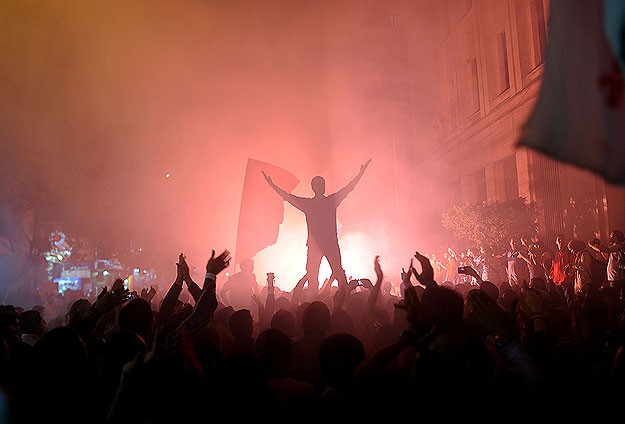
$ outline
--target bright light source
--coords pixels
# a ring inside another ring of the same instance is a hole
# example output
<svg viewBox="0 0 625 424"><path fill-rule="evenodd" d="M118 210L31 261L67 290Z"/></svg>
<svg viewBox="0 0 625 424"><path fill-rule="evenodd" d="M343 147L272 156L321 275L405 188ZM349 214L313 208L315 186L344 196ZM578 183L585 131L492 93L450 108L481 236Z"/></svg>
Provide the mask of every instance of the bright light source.
<svg viewBox="0 0 625 424"><path fill-rule="evenodd" d="M135 273L139 273L140 271L140 269L138 268L134 268L133 272Z"/></svg>
<svg viewBox="0 0 625 424"><path fill-rule="evenodd" d="M62 254L57 254L57 259L60 261L62 261L64 258Z"/></svg>
<svg viewBox="0 0 625 424"><path fill-rule="evenodd" d="M103 276L105 277L109 275L109 271L107 270L103 270L102 273Z"/></svg>
<svg viewBox="0 0 625 424"><path fill-rule="evenodd" d="M171 175L169 172L165 174L165 178L170 178L171 176Z"/></svg>

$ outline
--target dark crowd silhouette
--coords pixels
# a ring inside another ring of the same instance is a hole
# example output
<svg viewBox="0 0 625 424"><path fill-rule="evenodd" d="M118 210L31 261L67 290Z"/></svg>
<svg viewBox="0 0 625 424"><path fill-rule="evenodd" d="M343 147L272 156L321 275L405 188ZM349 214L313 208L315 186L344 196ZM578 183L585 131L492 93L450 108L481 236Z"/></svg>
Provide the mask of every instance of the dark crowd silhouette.
<svg viewBox="0 0 625 424"><path fill-rule="evenodd" d="M156 289L146 288L137 293L125 288L121 279L102 289L95 299L74 299L60 318L46 319L43 306L25 310L15 305L0 306L1 422L162 423L171 422L251 419L294 420L348 419L377 417L495 422L579 422L620 416L620 403L625 394L624 233L613 229L607 246L596 240L584 242L556 237L554 250L534 239L528 245L511 243L511 251L497 256L501 269L489 271L500 280L484 280L486 260L462 263L460 274L467 279L437 281L434 261L417 251L404 269L392 271L401 279L399 295L391 292L378 255L371 262L376 281L351 280L332 284L329 278L316 290L300 282L290 291L278 289L273 272L250 295L250 309L223 302L216 284L231 261L230 252L212 253L206 263L204 282L193 281L184 254L172 261L173 282L161 298ZM592 258L603 259L602 279L592 278ZM519 255L543 269L520 271Z"/></svg>

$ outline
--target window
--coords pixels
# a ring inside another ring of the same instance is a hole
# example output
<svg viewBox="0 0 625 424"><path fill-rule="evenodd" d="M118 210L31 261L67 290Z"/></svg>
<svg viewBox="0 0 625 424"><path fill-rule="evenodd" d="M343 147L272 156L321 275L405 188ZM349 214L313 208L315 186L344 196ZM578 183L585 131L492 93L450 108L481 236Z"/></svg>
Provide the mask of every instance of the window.
<svg viewBox="0 0 625 424"><path fill-rule="evenodd" d="M486 174L484 168L468 176L467 187L468 191L467 196L467 200L471 203L477 203L488 200L487 199Z"/></svg>
<svg viewBox="0 0 625 424"><path fill-rule="evenodd" d="M546 25L544 4L544 0L515 0L515 7L518 32L519 51L519 55L522 78L524 83L528 81L528 77L534 69L543 63L544 57L544 51L546 43Z"/></svg>
<svg viewBox="0 0 625 424"><path fill-rule="evenodd" d="M488 68L488 86L489 100L493 100L510 88L510 74L508 56L507 39L505 30L501 30L493 34L489 39L489 49L494 54L489 54L486 59Z"/></svg>
<svg viewBox="0 0 625 424"><path fill-rule="evenodd" d="M509 66L507 53L506 38L506 33L503 31L498 34L497 39L497 48L499 65L498 70L498 80L499 90L498 94L502 93L510 87L509 76Z"/></svg>
<svg viewBox="0 0 625 424"><path fill-rule="evenodd" d="M480 113L481 105L481 64L479 61L479 43L477 17L474 9L458 23L457 39L456 37L457 47L456 59L458 74L458 89L461 113L460 117L463 124L468 124L468 121Z"/></svg>
<svg viewBox="0 0 625 424"><path fill-rule="evenodd" d="M478 63L476 58L472 57L467 61L468 75L468 80L466 80L467 88L466 86L467 96L465 99L465 117L467 118L473 115L479 111L480 105L479 83L478 70Z"/></svg>
<svg viewBox="0 0 625 424"><path fill-rule="evenodd" d="M519 197L518 184L518 175L516 161L516 157L513 155L503 160L504 174L505 200L510 200Z"/></svg>
<svg viewBox="0 0 625 424"><path fill-rule="evenodd" d="M495 184L497 200L501 202L519 197L518 184L518 175L515 155L512 155L494 163Z"/></svg>

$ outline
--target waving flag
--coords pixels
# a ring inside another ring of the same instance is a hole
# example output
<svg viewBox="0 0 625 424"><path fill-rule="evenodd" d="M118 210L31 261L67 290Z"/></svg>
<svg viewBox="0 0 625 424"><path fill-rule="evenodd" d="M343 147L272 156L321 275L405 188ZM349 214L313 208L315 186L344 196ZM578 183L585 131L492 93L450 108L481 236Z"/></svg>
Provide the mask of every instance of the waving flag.
<svg viewBox="0 0 625 424"><path fill-rule="evenodd" d="M604 11L603 15L604 19L604 27L606 32L606 36L614 54L620 63L621 70L625 75L625 2L622 0L604 0Z"/></svg>
<svg viewBox="0 0 625 424"><path fill-rule="evenodd" d="M625 185L625 82L617 56L607 39L604 22L604 2L600 0L552 0L546 49L547 53L541 89L537 103L523 129L518 145L541 151L557 160L579 166L601 175L605 180L615 184Z"/></svg>
<svg viewBox="0 0 625 424"><path fill-rule="evenodd" d="M238 263L245 258L251 258L263 249L273 244L277 241L280 225L283 221L284 215L284 200L268 185L261 171L263 171L272 178L273 182L288 193L296 187L299 181L294 175L284 169L271 164L248 158L240 208L235 257L235 262Z"/></svg>

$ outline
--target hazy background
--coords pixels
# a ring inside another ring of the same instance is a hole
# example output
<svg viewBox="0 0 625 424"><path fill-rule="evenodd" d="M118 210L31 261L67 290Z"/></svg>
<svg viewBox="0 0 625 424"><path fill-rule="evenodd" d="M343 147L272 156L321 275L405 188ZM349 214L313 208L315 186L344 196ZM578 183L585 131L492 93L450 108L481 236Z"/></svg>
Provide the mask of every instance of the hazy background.
<svg viewBox="0 0 625 424"><path fill-rule="evenodd" d="M433 41L429 39L428 16L415 1L407 23L409 37L422 37L422 63L403 64L421 89L410 93L413 117L402 132L413 137L399 142L378 122L372 121L368 103L362 101L362 66L371 50L359 31L372 18L388 23L400 2L336 1L3 1L0 6L0 153L3 158L49 183L67 216L84 223L85 231L97 240L129 235L161 268L164 285L173 281L178 252L186 253L191 264L202 270L211 249L235 251L237 223L247 158L265 161L289 170L302 181L292 193L310 197L310 178L323 174L330 194L348 183L367 159L373 158L368 171L338 211L341 247L348 276L373 278L373 256L380 253L385 271L394 278L416 250L427 251L438 234L440 217L431 213L437 197L445 195L434 181L415 181L411 167L420 166L419 145L432 141L436 110L430 100L437 94L431 69ZM256 255L256 274L263 285L265 272L275 271L278 286L288 289L304 274L306 229L303 214L285 203L285 219L277 244ZM380 64L373 74L385 74Z"/></svg>

